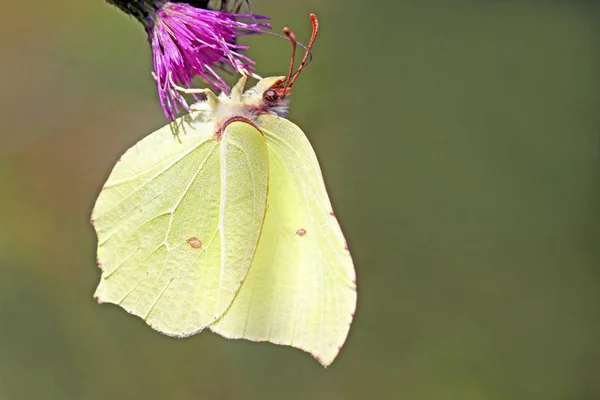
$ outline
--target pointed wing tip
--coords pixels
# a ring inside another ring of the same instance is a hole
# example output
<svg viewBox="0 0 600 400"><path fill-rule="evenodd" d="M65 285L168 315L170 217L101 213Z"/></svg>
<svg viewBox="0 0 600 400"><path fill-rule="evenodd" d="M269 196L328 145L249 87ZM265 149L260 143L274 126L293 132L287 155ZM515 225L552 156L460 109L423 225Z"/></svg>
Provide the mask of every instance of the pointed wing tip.
<svg viewBox="0 0 600 400"><path fill-rule="evenodd" d="M351 326L355 316L356 305L350 313L350 319L348 325L348 329L344 338L334 351L330 351L328 355L315 351L311 351L300 347L296 347L309 353L325 368L329 367L338 356L347 341Z"/></svg>
<svg viewBox="0 0 600 400"><path fill-rule="evenodd" d="M320 355L312 354L313 357L326 369L330 366L337 356L337 354L332 358L328 358L326 359L324 358Z"/></svg>
<svg viewBox="0 0 600 400"><path fill-rule="evenodd" d="M325 368L328 368L335 360L338 356L342 349L345 343L346 339L333 350L327 348L325 352L322 351L312 350L305 348L301 346L289 345L292 347L296 348L305 352L309 354L318 362Z"/></svg>
<svg viewBox="0 0 600 400"><path fill-rule="evenodd" d="M304 349L300 349L307 352L326 369L333 363L339 354L343 346L343 344L339 346L338 346L336 351L330 354L326 355L322 353L314 352L309 351Z"/></svg>

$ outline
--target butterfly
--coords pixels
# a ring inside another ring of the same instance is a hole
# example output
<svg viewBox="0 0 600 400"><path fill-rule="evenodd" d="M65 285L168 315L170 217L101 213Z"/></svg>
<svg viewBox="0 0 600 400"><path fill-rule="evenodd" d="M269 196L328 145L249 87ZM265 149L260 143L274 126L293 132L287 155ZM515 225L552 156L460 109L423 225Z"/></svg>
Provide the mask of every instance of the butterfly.
<svg viewBox="0 0 600 400"><path fill-rule="evenodd" d="M330 203L317 158L306 136L298 126L286 119L291 88L305 65L318 31L318 19L312 14L313 32L307 51L297 71L293 73L296 39L289 29L285 31L294 46L288 77L270 77L259 80L254 87L244 90L247 79L244 75L228 94L216 95L208 89L178 89L184 92L204 93L206 99L190 106L190 113L145 137L126 152L114 167L97 200L91 216L98 237L98 264L103 273L94 296L99 303L113 303L140 317L155 330L170 336L187 337L208 329L227 338L242 338L296 347L310 353L325 367L332 363L346 340L355 311L357 298L355 272L348 246Z"/></svg>

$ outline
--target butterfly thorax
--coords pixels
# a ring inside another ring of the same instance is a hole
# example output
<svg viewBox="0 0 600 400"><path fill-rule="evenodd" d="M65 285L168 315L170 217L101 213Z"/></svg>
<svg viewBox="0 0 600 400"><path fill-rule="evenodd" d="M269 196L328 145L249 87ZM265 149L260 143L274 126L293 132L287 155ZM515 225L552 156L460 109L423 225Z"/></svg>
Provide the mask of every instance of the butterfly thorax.
<svg viewBox="0 0 600 400"><path fill-rule="evenodd" d="M244 92L244 86L247 79L244 75L232 89L230 94L221 93L218 97L209 91L206 92L207 98L196 103L190 107L193 118L215 123L215 133L222 132L231 121L246 121L256 126L257 118L262 115L268 114L285 117L288 111L290 102L289 95L289 90L281 90L285 77L271 77L262 79L253 87Z"/></svg>

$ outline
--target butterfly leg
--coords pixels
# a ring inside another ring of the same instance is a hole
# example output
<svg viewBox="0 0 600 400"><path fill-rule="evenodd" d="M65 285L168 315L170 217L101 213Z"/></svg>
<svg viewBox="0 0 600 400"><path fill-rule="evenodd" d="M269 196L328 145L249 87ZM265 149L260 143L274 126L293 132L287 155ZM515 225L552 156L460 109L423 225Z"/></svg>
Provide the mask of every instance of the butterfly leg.
<svg viewBox="0 0 600 400"><path fill-rule="evenodd" d="M169 72L168 77L173 88L174 89L182 93L189 94L206 94L207 96L211 95L216 97L216 96L210 89L204 88L185 88L176 84L173 79L172 74L173 73Z"/></svg>
<svg viewBox="0 0 600 400"><path fill-rule="evenodd" d="M218 97L210 89L204 88L185 88L178 85L174 82L172 76L171 72L169 72L168 75L172 88L176 90L181 93L190 94L202 94L206 95L208 105L214 110L219 103ZM202 111L202 108L194 107L197 103L190 105L189 110L192 111Z"/></svg>

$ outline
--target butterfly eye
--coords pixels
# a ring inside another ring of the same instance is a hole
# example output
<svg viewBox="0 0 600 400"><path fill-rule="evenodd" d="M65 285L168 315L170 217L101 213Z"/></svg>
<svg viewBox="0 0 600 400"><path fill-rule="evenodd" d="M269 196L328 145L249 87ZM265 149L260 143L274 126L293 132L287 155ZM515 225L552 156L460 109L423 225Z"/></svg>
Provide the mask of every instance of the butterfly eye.
<svg viewBox="0 0 600 400"><path fill-rule="evenodd" d="M269 89L263 93L263 99L268 102L272 103L278 100L280 98L279 97L276 91L272 89Z"/></svg>

